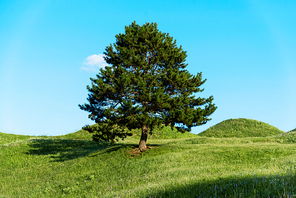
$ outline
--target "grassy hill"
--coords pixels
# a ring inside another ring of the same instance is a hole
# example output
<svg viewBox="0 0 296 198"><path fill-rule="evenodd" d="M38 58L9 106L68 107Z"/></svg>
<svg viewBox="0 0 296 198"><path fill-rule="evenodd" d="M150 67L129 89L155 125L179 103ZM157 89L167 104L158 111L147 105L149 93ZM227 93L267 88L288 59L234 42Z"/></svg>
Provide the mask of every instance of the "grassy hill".
<svg viewBox="0 0 296 198"><path fill-rule="evenodd" d="M113 145L103 144L97 144L91 141L91 136L81 129L80 131L63 136L47 137L22 136L0 133L0 197L113 197L226 197L291 197L295 192L296 180L294 166L296 162L296 145L284 141L283 136L235 138L217 138L196 136L183 138L162 139L158 137L148 139L148 145L153 148L142 153L135 150L139 140L137 136L128 138L124 141ZM285 134L286 138L290 134Z"/></svg>
<svg viewBox="0 0 296 198"><path fill-rule="evenodd" d="M281 131L275 127L270 125L263 122L258 121L249 119L240 118L238 119L232 119L226 120L206 130L199 134L199 136L212 137L220 138L225 137L235 137L239 138L246 137L262 137L278 135L285 132Z"/></svg>
<svg viewBox="0 0 296 198"><path fill-rule="evenodd" d="M31 136L20 135L8 134L0 132L0 146L3 145L7 144L8 143L12 143L12 142L16 143L17 141L21 141L30 139Z"/></svg>
<svg viewBox="0 0 296 198"><path fill-rule="evenodd" d="M184 138L197 137L197 135L189 132L181 133L179 132L174 128L172 131L171 127L165 126L164 125L162 129L157 127L154 130L152 134L149 134L148 139L149 142L149 139L179 139ZM86 139L91 140L91 133L90 135L87 131L81 130L74 133L68 134L64 136L57 136L60 138L70 138L72 139L84 137L82 138ZM133 131L133 135L132 137L140 139L141 135L141 129L136 129L134 130Z"/></svg>
<svg viewBox="0 0 296 198"><path fill-rule="evenodd" d="M173 139L188 138L197 137L197 135L189 132L181 133L179 132L174 128L172 131L171 127L165 127L165 125L162 129L160 128L155 128L151 136L150 134L148 139ZM135 132L133 136L136 138L140 139L141 134L141 130L139 128L138 130L134 130Z"/></svg>

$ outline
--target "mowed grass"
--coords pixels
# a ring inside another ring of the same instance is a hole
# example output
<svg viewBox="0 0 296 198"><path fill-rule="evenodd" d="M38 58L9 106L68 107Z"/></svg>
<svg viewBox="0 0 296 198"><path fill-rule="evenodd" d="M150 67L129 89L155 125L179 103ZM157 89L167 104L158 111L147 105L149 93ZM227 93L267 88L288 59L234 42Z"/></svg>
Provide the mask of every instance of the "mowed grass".
<svg viewBox="0 0 296 198"><path fill-rule="evenodd" d="M83 130L76 133L55 137L43 137L17 136L0 133L0 140L6 140L1 142L0 147L0 197L269 197L290 197L296 194L296 179L295 175L296 153L296 146L293 142L293 137L289 138L289 134L265 137L233 138L216 138L195 136L187 138L154 138L148 139L148 145L152 149L139 154L134 148L138 145L139 138L130 137L124 141L112 145L104 144L97 144L91 141L91 136Z"/></svg>

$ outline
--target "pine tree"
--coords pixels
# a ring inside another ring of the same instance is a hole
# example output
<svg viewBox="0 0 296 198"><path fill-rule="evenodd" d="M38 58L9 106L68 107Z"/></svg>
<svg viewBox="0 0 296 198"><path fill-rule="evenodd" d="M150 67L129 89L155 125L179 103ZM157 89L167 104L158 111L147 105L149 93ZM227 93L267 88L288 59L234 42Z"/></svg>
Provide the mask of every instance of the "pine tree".
<svg viewBox="0 0 296 198"><path fill-rule="evenodd" d="M82 109L89 112L89 118L95 121L98 125L86 126L83 128L93 134L93 141L110 141L112 143L119 138L123 139L132 134L131 129L142 129L141 138L139 144L139 149L142 150L146 148L146 144L148 133L152 134L153 130L156 126L160 127L164 125L174 127L181 132L191 131L192 127L198 126L206 123L210 120L209 116L218 108L212 102L214 97L204 98L198 97L197 99L193 94L204 91L199 88L206 81L202 79L202 73L197 73L196 77L186 70L186 51L182 51L182 46L178 47L175 40L167 33L163 33L157 29L157 23L147 23L141 26L134 22L130 25L125 27L125 33L116 35L116 43L106 47L105 56L105 60L110 66L101 69L95 78L91 78L92 84L87 87L89 94L87 99L89 103L78 106Z"/></svg>

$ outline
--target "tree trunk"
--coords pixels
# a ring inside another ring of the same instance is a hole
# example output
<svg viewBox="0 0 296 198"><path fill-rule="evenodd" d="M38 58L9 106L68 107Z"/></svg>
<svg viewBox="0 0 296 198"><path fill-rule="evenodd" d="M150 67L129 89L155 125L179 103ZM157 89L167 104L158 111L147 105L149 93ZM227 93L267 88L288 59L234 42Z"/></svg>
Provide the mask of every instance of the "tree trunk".
<svg viewBox="0 0 296 198"><path fill-rule="evenodd" d="M141 138L139 144L139 148L142 152L142 150L147 148L146 145L146 143L148 135L148 129L146 125L143 125L142 127L142 131Z"/></svg>

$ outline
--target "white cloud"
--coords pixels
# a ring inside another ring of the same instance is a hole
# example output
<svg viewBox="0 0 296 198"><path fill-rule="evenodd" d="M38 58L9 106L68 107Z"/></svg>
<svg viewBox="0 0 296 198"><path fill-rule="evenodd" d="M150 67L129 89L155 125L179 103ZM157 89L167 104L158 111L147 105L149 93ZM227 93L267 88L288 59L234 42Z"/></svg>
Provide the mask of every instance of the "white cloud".
<svg viewBox="0 0 296 198"><path fill-rule="evenodd" d="M99 67L100 68L103 68L108 65L105 61L104 59L104 55L102 54L95 54L90 56L89 56L84 60L83 65L81 69L89 71L97 71Z"/></svg>

